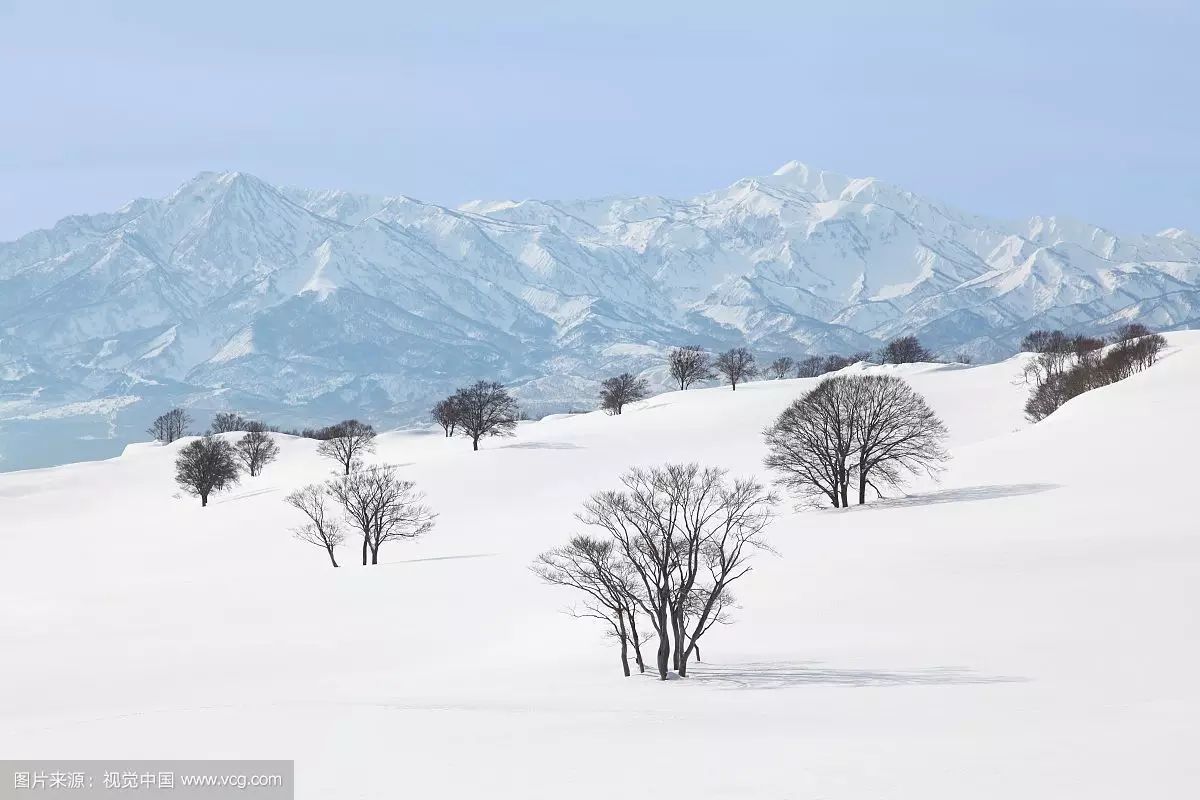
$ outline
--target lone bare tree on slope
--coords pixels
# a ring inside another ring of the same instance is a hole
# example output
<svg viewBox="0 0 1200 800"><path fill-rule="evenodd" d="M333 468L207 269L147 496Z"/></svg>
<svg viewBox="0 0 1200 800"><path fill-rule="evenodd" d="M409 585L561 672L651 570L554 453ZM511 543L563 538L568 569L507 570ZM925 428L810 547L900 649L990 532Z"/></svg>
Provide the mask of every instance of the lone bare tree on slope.
<svg viewBox="0 0 1200 800"><path fill-rule="evenodd" d="M712 370L710 356L699 346L693 345L673 349L668 356L669 374L678 384L680 390L685 390L695 383L714 378L715 374Z"/></svg>
<svg viewBox="0 0 1200 800"><path fill-rule="evenodd" d="M738 347L726 351L719 356L715 364L717 370L731 384L731 389L735 390L738 383L750 378L757 374L757 369L754 356L749 350L743 347Z"/></svg>
<svg viewBox="0 0 1200 800"><path fill-rule="evenodd" d="M459 389L453 397L458 410L457 427L463 435L472 440L473 450L477 451L480 438L487 436L512 436L515 429L519 410L517 402L499 382L479 381L469 387Z"/></svg>
<svg viewBox="0 0 1200 800"><path fill-rule="evenodd" d="M916 336L909 335L891 340L882 349L880 354L882 359L885 363L900 364L933 361L933 356L920 342Z"/></svg>
<svg viewBox="0 0 1200 800"><path fill-rule="evenodd" d="M601 408L611 415L621 415L624 406L643 399L648 396L649 388L646 379L638 378L629 373L623 373L618 376L609 378L603 381L600 394Z"/></svg>
<svg viewBox="0 0 1200 800"><path fill-rule="evenodd" d="M850 460L856 437L853 384L847 375L825 378L812 390L794 401L763 434L769 451L763 463L778 475L777 482L802 497L826 496L835 508L847 507L851 472Z"/></svg>
<svg viewBox="0 0 1200 800"><path fill-rule="evenodd" d="M186 435L187 427L192 420L183 408L174 408L156 418L147 431L159 442L168 444Z"/></svg>
<svg viewBox="0 0 1200 800"><path fill-rule="evenodd" d="M202 507L206 506L211 493L220 491L237 484L240 476L236 453L232 445L217 437L208 435L189 443L181 450L176 462L176 480L183 490L201 499Z"/></svg>
<svg viewBox="0 0 1200 800"><path fill-rule="evenodd" d="M779 475L778 482L801 496L826 496L835 508L849 506L849 485L856 482L859 505L866 502L866 486L899 485L906 473L923 471L932 475L948 457L942 446L947 430L923 399L902 380L894 376L841 376L826 378L815 389L793 402L763 434L769 450L763 464Z"/></svg>
<svg viewBox="0 0 1200 800"><path fill-rule="evenodd" d="M267 464L276 459L279 453L279 448L264 424L256 422L247 422L245 435L238 440L235 447L239 459L252 478L259 475Z"/></svg>
<svg viewBox="0 0 1200 800"><path fill-rule="evenodd" d="M851 377L855 390L855 454L859 505L866 503L866 486L877 487L878 483L897 487L906 473L924 472L933 475L949 457L942 444L947 435L945 426L922 397L900 378L893 376L869 375Z"/></svg>
<svg viewBox="0 0 1200 800"><path fill-rule="evenodd" d="M325 487L319 484L305 487L287 496L285 502L302 512L309 521L293 530L295 537L300 540L322 548L326 551L334 568L338 567L334 549L344 541L344 535L339 524L328 511L325 501L327 494Z"/></svg>
<svg viewBox="0 0 1200 800"><path fill-rule="evenodd" d="M371 425L351 419L336 424L327 429L333 436L320 442L317 447L317 453L334 461L343 467L343 475L349 475L357 463L361 462L362 457L369 452L374 452L376 432Z"/></svg>

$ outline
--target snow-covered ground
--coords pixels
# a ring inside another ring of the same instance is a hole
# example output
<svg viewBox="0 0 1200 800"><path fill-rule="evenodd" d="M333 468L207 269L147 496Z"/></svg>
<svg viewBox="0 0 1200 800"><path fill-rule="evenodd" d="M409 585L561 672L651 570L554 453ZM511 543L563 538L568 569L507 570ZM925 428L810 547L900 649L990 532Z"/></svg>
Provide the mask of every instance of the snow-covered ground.
<svg viewBox="0 0 1200 800"><path fill-rule="evenodd" d="M280 461L204 508L173 486L174 446L134 445L120 459L0 475L0 751L10 758L295 758L299 798L919 798L1186 798L1200 795L1200 622L1200 528L1194 455L1200 448L1200 333L1177 333L1157 366L1122 383L1084 395L1035 427L1023 422L1019 359L987 366L874 367L905 376L947 422L954 458L940 485L922 481L904 497L845 511L785 509L768 534L775 548L738 587L738 624L711 632L692 679L621 678L615 652L598 627L560 613L573 598L541 583L527 570L532 557L579 529L572 516L589 493L612 486L626 467L686 459L761 474L761 428L815 381L789 380L657 396L614 418L591 413L524 424L513 439L490 439L474 454L466 440L414 432L382 435L377 460L395 463L424 490L442 516L427 539L385 544L380 567L358 567L353 542L344 547L341 570L330 569L323 552L290 538L299 515L282 502L288 491L329 473L310 441L284 439Z"/></svg>

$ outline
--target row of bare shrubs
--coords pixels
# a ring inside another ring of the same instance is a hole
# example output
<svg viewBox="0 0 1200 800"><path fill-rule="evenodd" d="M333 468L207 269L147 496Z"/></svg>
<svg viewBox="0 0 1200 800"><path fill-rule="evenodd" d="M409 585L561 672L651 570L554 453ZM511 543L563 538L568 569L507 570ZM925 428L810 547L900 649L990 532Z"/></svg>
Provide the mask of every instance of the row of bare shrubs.
<svg viewBox="0 0 1200 800"><path fill-rule="evenodd" d="M1132 323L1123 326L1109 339L1066 334L1060 330L1042 330L1031 332L1022 342L1022 350L1037 354L1025 367L1024 379L1032 388L1024 409L1027 417L1034 422L1044 419L1071 399L1088 391L1118 382L1153 365L1166 343L1165 338L1140 324Z"/></svg>

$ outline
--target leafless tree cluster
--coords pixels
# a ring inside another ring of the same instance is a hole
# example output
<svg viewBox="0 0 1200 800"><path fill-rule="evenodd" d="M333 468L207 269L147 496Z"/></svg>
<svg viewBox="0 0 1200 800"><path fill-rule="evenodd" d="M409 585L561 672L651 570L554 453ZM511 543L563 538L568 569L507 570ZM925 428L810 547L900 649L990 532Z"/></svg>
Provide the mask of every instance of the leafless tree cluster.
<svg viewBox="0 0 1200 800"><path fill-rule="evenodd" d="M431 418L443 429L445 436L449 438L454 436L460 415L455 396L451 396L438 401L431 410Z"/></svg>
<svg viewBox="0 0 1200 800"><path fill-rule="evenodd" d="M695 383L715 378L710 355L696 344L672 349L668 355L668 371L673 380L677 383L680 390L685 390L691 387Z"/></svg>
<svg viewBox="0 0 1200 800"><path fill-rule="evenodd" d="M767 368L768 375L775 379L782 379L791 377L797 372L797 364L795 360L789 356L782 356L773 360Z"/></svg>
<svg viewBox="0 0 1200 800"><path fill-rule="evenodd" d="M892 339L880 350L880 358L884 363L901 364L934 361L934 356L920 342L916 336L911 335Z"/></svg>
<svg viewBox="0 0 1200 800"><path fill-rule="evenodd" d="M737 383L747 380L757 374L756 360L753 354L745 347L737 347L724 352L717 358L714 366L718 373L723 376L730 385L732 390L736 390Z"/></svg>
<svg viewBox="0 0 1200 800"><path fill-rule="evenodd" d="M159 442L168 444L187 435L187 428L191 421L190 416L181 408L174 408L156 418L147 431Z"/></svg>
<svg viewBox="0 0 1200 800"><path fill-rule="evenodd" d="M1025 381L1033 387L1025 406L1026 417L1035 422L1047 417L1071 399L1090 390L1114 383L1153 365L1166 342L1164 338L1139 323L1122 325L1109 340L1083 336L1069 336L1061 331L1034 331L1022 340L1022 350L1036 354L1027 362L1024 372Z"/></svg>
<svg viewBox="0 0 1200 800"><path fill-rule="evenodd" d="M176 460L176 481L187 493L200 497L202 506L206 506L210 495L238 484L243 469L253 477L261 474L265 466L277 458L279 451L278 446L264 424L250 422L246 434L234 444L218 435L208 434L183 446Z"/></svg>
<svg viewBox="0 0 1200 800"><path fill-rule="evenodd" d="M308 520L294 531L297 538L326 550L334 567L338 567L334 550L344 539L342 523L361 535L362 565L378 563L379 551L385 542L419 537L432 529L436 515L423 501L424 496L416 490L414 482L400 479L395 466L382 465L368 468L362 468L320 484L308 486L288 496L286 502L304 514ZM332 518L325 504L327 500L335 503L342 513L342 522Z"/></svg>
<svg viewBox="0 0 1200 800"><path fill-rule="evenodd" d="M344 475L349 475L351 471L360 466L365 455L374 451L376 432L372 426L354 419L346 420L324 429L325 434L317 447L317 453L338 463L342 469Z"/></svg>
<svg viewBox="0 0 1200 800"><path fill-rule="evenodd" d="M184 446L176 460L176 481L184 491L201 499L202 507L206 506L210 495L237 484L241 476L235 449L229 442L211 435L207 435Z"/></svg>
<svg viewBox="0 0 1200 800"><path fill-rule="evenodd" d="M610 415L620 415L626 405L639 401L647 397L649 393L647 380L636 377L629 373L623 373L617 376L606 379L601 385L600 398L600 408Z"/></svg>
<svg viewBox="0 0 1200 800"><path fill-rule="evenodd" d="M235 412L218 412L214 417L208 432L214 434L248 431L254 423Z"/></svg>
<svg viewBox="0 0 1200 800"><path fill-rule="evenodd" d="M715 625L727 622L733 600L730 587L750 571L753 552L769 549L761 535L772 518L777 498L752 479L729 479L724 470L689 464L672 464L657 468L628 470L621 478L623 488L594 494L576 517L597 534L575 537L567 546L542 554L533 565L534 571L551 584L567 586L582 592L585 600L576 615L601 619L620 643L622 672L629 676L627 653L631 643L639 670L646 669L638 620L649 620L651 638L656 638L655 669L664 681L672 670L686 678L689 659L699 656L700 639Z"/></svg>
<svg viewBox="0 0 1200 800"><path fill-rule="evenodd" d="M763 463L778 475L778 483L803 498L825 498L836 508L849 507L851 486L855 487L859 504L865 503L868 486L881 495L880 486L899 486L909 473L935 473L948 456L942 445L947 430L922 397L901 379L894 376L842 376L825 377L814 389L792 403L763 434L769 451Z"/></svg>
<svg viewBox="0 0 1200 800"><path fill-rule="evenodd" d="M861 361L870 361L872 356L870 352L860 352L849 355L808 356L797 363L796 377L802 378L819 376L838 371L846 367Z"/></svg>

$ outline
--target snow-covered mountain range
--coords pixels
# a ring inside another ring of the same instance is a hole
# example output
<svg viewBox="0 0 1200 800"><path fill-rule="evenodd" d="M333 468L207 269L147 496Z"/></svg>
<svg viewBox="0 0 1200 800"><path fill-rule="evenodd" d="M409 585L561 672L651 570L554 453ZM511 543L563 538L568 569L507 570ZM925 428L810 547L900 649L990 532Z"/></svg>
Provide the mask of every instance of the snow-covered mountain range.
<svg viewBox="0 0 1200 800"><path fill-rule="evenodd" d="M0 248L0 469L118 453L160 411L176 403L192 407L199 421L216 409L231 408L292 426L357 415L390 425L420 418L432 399L480 376L513 384L532 412L591 407L598 379L617 371L660 371L662 353L674 344L697 343L715 349L746 343L763 357L867 350L896 335L915 332L932 350L992 360L1011 354L1023 333L1040 326L1099 332L1134 318L1166 331L1200 322L1200 239L1179 229L1125 239L1099 227L1052 217L1008 223L966 214L874 179L852 179L791 162L773 173L694 198L621 197L596 200L475 202L453 209L408 198L275 187L244 173L201 173L166 199L139 199L112 213L70 217Z"/></svg>

